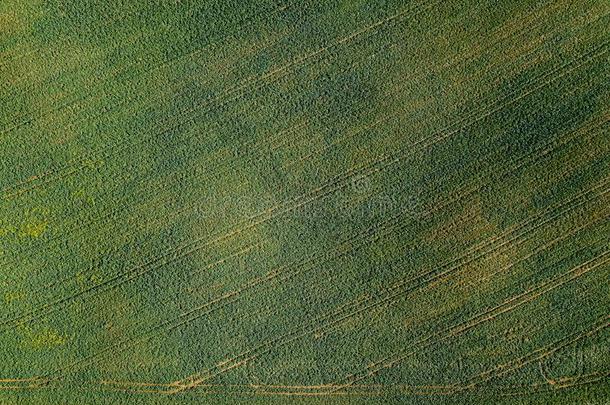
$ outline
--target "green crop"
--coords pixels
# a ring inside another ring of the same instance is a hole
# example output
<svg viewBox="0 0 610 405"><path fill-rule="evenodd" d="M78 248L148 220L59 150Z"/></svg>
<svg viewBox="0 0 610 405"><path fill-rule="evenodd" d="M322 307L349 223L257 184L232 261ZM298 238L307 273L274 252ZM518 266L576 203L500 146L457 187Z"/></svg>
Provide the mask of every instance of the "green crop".
<svg viewBox="0 0 610 405"><path fill-rule="evenodd" d="M231 0L2 0L0 8L0 404L278 403L605 404L610 400L610 220L610 3L604 0L416 1L380 0L285 1Z"/></svg>

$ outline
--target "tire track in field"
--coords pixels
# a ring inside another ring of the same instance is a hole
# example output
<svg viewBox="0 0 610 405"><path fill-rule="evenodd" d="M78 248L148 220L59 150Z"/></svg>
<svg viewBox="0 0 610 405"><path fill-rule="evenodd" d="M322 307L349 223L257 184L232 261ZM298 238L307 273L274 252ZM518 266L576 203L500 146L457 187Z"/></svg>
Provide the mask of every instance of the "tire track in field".
<svg viewBox="0 0 610 405"><path fill-rule="evenodd" d="M37 175L35 175L30 178L23 181L12 186L7 187L6 189L2 191L3 193L9 189L12 188L16 188L16 187L38 179L48 175L51 173L49 172L45 172L47 173L41 173ZM185 55L181 55L179 58L183 57Z"/></svg>
<svg viewBox="0 0 610 405"><path fill-rule="evenodd" d="M127 204L129 195L123 198L123 205L117 206L110 211L101 216L94 219L84 224L79 224L66 233L70 235L76 235L80 229L81 233L86 230L86 226L100 222L121 212ZM244 147L252 143L255 150L261 150L276 138L295 131L305 125L301 123L277 133L272 134L265 138L259 141L246 141L239 147ZM34 249L44 247L44 243L25 248L16 254L15 260L21 255L30 252ZM209 176L213 174L220 175L209 171L207 167L195 167L195 171L202 171L202 174ZM147 200L147 204L171 202L172 198L166 198L158 201L151 198ZM231 154L231 148L226 148L215 152L214 156L222 153L225 155ZM182 174L180 170L175 170L170 173L168 177L174 175L178 176ZM45 242L50 243L56 240L63 242L61 235ZM14 260L3 263L6 264L13 264L18 261ZM221 174L227 173L231 168L226 168ZM138 184L144 184L146 179L141 179ZM248 162L256 157L249 157ZM219 166L222 167L222 164L217 164L214 168ZM74 223L80 222L75 219ZM330 116L330 114L326 114L323 116ZM150 221L152 223L158 221ZM371 129L371 126L366 127Z"/></svg>
<svg viewBox="0 0 610 405"><path fill-rule="evenodd" d="M533 362L542 360L552 355L558 351L579 341L587 338L609 327L610 325L610 315L605 315L600 318L589 328L582 331L571 334L543 347L536 349L525 355L517 358L506 363L501 364L471 377L463 383L461 387L455 387L454 391L469 391L503 375L516 371Z"/></svg>
<svg viewBox="0 0 610 405"><path fill-rule="evenodd" d="M53 285L53 284L49 286L44 287L46 288L54 286ZM57 282L62 282L66 280L65 278L64 280L61 280ZM67 278L70 279L72 278ZM55 282L54 284L56 284Z"/></svg>
<svg viewBox="0 0 610 405"><path fill-rule="evenodd" d="M47 46L42 46L32 49L30 49L23 54L13 55L13 57L7 58L3 57L0 63L0 68L3 68L10 63L14 62L20 59L35 53L41 54L46 50L52 49ZM137 11L131 13L127 13L123 15L114 16L114 18L106 22L106 24L115 22L122 18L126 18L131 16L137 13ZM69 40L64 40L65 44L72 45Z"/></svg>
<svg viewBox="0 0 610 405"><path fill-rule="evenodd" d="M484 51L492 50L498 43L502 39L510 38L511 36L518 37L524 33L527 26L501 36L497 43L493 40L490 47L481 47L480 43L464 55L463 53L459 57L455 57L450 61L440 65L427 66L423 74L434 72L442 72L444 68L454 67L459 63L467 62L477 56L483 55ZM329 144L315 150L300 159L288 163L287 168L297 164L302 160L306 160L334 147L352 137L350 133L347 136L335 139ZM542 39L540 44L524 53L520 57L528 56L539 49L552 39ZM556 28L549 33L544 35L544 37L552 37L560 32L565 27L561 26ZM473 82L477 79L479 75L469 77L466 81L462 81L459 83L454 83L455 86ZM397 111L384 117L380 120L386 120L393 117L396 113L397 116L401 111ZM412 75L401 79L403 82L412 79L417 75ZM582 27L578 27L579 30L601 18L595 20L586 22ZM526 85L532 82L534 78L522 84ZM474 98L473 102L479 101ZM517 41L517 38L512 39ZM610 15L610 13L604 16Z"/></svg>
<svg viewBox="0 0 610 405"><path fill-rule="evenodd" d="M181 318L187 318L198 312L209 313L236 300L244 292L260 285L285 278L293 277L303 272L303 268L310 268L348 254L355 249L366 245L397 228L407 226L400 223L404 210L393 216L373 225L346 239L333 248L321 253L312 254L304 258L276 268L269 271L265 274L249 280L238 288L213 299L203 304L189 310L180 315L178 319L169 319L159 323L145 333L127 342L120 342L88 357L77 361L45 376L45 378L57 373L91 361L103 354L114 352L126 344L136 344L151 337L156 333L161 332L168 327L172 328L172 324Z"/></svg>
<svg viewBox="0 0 610 405"><path fill-rule="evenodd" d="M606 251L605 253L557 277L552 278L534 288L529 289L524 293L522 293L505 302L504 304L509 303L522 298L521 302L518 305L528 302L540 295L558 287L583 275L599 265L599 264L588 269L583 269L584 265L592 262L602 257L608 256L610 252ZM39 385L47 385L53 380L48 378L35 377ZM336 390L342 390L346 388L344 384L340 385L334 384L324 384L330 388L337 387ZM178 385L178 387L170 391L164 391L167 393L174 393L181 392L185 387ZM468 322L472 323L473 319L481 318L484 314L480 314L467 321L457 325L454 329ZM177 383L172 384L162 384L166 386L172 387L177 385ZM201 383L188 388L195 388L205 384ZM539 292L544 287L549 287L545 292ZM607 258L602 262L607 263L610 258ZM536 292L537 295L532 297L532 292ZM466 389L470 389L470 386L466 386ZM529 296L524 298L527 293ZM506 312L504 307L502 311ZM459 389L465 389L463 386ZM571 276L566 279L567 275ZM496 310L496 307L491 310ZM610 325L608 322L606 326ZM560 350L558 348L554 350ZM450 387L455 387L455 385Z"/></svg>
<svg viewBox="0 0 610 405"><path fill-rule="evenodd" d="M435 394L452 395L466 393L471 393L475 390L483 389L495 392L500 389L511 388L524 388L517 386L498 385L484 387L481 383L490 381L503 375L517 370L535 361L540 361L565 347L592 336L610 326L610 316L604 316L599 319L589 328L583 331L571 334L557 341L504 364L499 365L472 377L465 383L457 383L449 385L417 386L412 388L419 389L422 394ZM581 384L596 382L610 375L606 370L560 381L546 381L556 389L565 388ZM157 384L153 386L160 388L157 393L168 393L167 388L172 385L166 384ZM313 388L328 390L337 389L334 384L324 384ZM213 384L203 384L194 388L217 387ZM372 386L370 385L354 384L349 388ZM132 384L126 383L122 386L131 387L138 387L137 383ZM395 388L381 385L380 388ZM531 386L538 386L541 384L535 384Z"/></svg>
<svg viewBox="0 0 610 405"><path fill-rule="evenodd" d="M34 71L32 70L8 82L3 83L3 90L10 90L7 98L18 97L20 93L35 92L45 81L45 79L36 81L32 80L27 82L28 86L20 89L14 89L11 87L20 85L33 75ZM94 58L99 58L106 54L119 50L128 46L131 46L142 40L144 36L144 32L137 32L130 35L127 35L118 42L107 48L96 48L94 53L89 53L87 57ZM58 79L63 73L70 73L76 69L73 65L67 69L51 70L46 71L47 76L45 76L47 83L52 83ZM10 119L0 124L2 127L13 123L15 120L31 118L28 113L14 116ZM74 44L66 43L69 46L67 58L75 58L74 52L84 52L83 47L74 47ZM90 60L86 65L79 65L80 70L90 68L94 61ZM0 134L3 135L13 130L9 127L0 129ZM30 120L35 121L44 116L40 115ZM57 64L50 69L58 69ZM52 111L43 111L42 114L49 113ZM45 46L46 50L52 49ZM56 54L52 57L56 58ZM70 59L69 62L74 62ZM66 68L66 65L61 66Z"/></svg>
<svg viewBox="0 0 610 405"><path fill-rule="evenodd" d="M60 179L66 177L79 171L83 168L88 166L87 162L92 159L86 156L85 158L78 162L77 163L78 167L75 172L71 170L70 173L65 176L58 177L57 179ZM38 187L31 187L31 188L17 192L13 193L10 197L15 197ZM36 180L41 178L51 173L49 172L33 176L32 179ZM370 30L370 27L375 26L376 29L377 23L375 23L365 29L359 30L363 32L358 32L359 35L366 31L366 30ZM55 181L53 180L49 180L42 185ZM398 13L400 18L404 17L402 13ZM240 98L239 94L238 97L228 101L236 100ZM187 113L194 111L191 108ZM421 13L419 10L414 15ZM168 131L173 128L169 128L164 131ZM392 16L387 18L390 19L396 16ZM307 55L301 57L303 60ZM319 53L319 49L318 51L312 53ZM409 11L409 10L403 12L405 13ZM330 44L334 46L336 44ZM350 37L354 35L352 34ZM253 78L256 79L256 77Z"/></svg>
<svg viewBox="0 0 610 405"><path fill-rule="evenodd" d="M465 398L469 395L476 394L502 396L521 396L543 392L550 393L563 389L581 385L597 383L608 377L610 373L599 372L594 375L588 376L588 380L568 383L543 390L541 382L528 385L505 384L486 387L480 387L475 391L469 391L465 393L450 391L450 386L435 386L396 384L391 385L371 384L358 384L347 390L334 392L328 391L334 387L326 385L303 386L252 384L207 384L190 391L189 395L198 397L226 395L251 398L256 397L326 397L363 398L384 397L389 394L414 397L437 397L441 395L445 397L461 395ZM109 381L93 382L89 381L80 386L71 385L53 386L52 389L68 389L77 390L84 393L101 392L132 394L152 394L169 396L168 391L161 389L167 384L159 383L119 382ZM30 390L51 389L51 387L40 385L1 387L0 389L25 391Z"/></svg>
<svg viewBox="0 0 610 405"><path fill-rule="evenodd" d="M80 225L79 228L82 228Z"/></svg>
<svg viewBox="0 0 610 405"><path fill-rule="evenodd" d="M188 81L196 75L199 69L190 75L182 77L153 96L144 97L139 93L134 93L127 97L121 98L118 102L111 105L105 105L83 118L76 118L59 128L52 129L48 131L51 135L74 129L75 125L81 122L100 122L98 118L104 118L108 113L135 114L155 113L155 102L160 101L164 102L183 95L187 91ZM20 186L27 185L35 180L68 170L73 166L79 171L87 167L87 161L101 159L101 157L95 157L95 153L76 158L57 168L21 181L14 185L6 187L4 191L8 197L13 198L56 180L52 178L35 186L26 187L20 190L14 190ZM261 52L275 44L278 38L272 38L254 51ZM167 66L160 64L146 69L138 74L150 73ZM181 124L166 126L158 136L178 128ZM110 153L112 146L116 145L116 141L113 145L100 147L98 151ZM169 123L173 115L164 119L159 119L157 125ZM84 97L80 98L86 101L92 103L100 100L106 94L101 94L98 99L91 100ZM212 78L206 78L205 82L197 83L201 85L211 82ZM189 113L195 111L194 108L187 111ZM71 108L78 100L67 107ZM119 150L126 150L129 145Z"/></svg>
<svg viewBox="0 0 610 405"><path fill-rule="evenodd" d="M560 275L547 280L514 296L502 304L473 317L468 320L432 334L413 343L408 350L404 350L398 356L387 357L372 364L357 374L352 374L346 377L343 383L335 383L337 391L341 390L365 379L377 374L382 370L394 367L410 356L422 349L458 336L463 332L476 327L484 323L492 321L497 317L528 303L543 295L563 286L593 271L599 267L610 263L610 250L606 251L592 259L585 262Z"/></svg>
<svg viewBox="0 0 610 405"><path fill-rule="evenodd" d="M74 231L78 230L83 229L83 225L81 223L78 227L71 229L71 231L67 233L71 235L75 233ZM20 254L29 252L32 249L26 249L26 250L19 253ZM121 210L117 208L117 210L113 211L110 213L108 213L109 217L111 214L112 216L115 211L119 211ZM107 216L105 215L101 217L100 216L99 220L103 220ZM231 152L227 149L226 148L225 153ZM356 135L352 133L351 135L350 133L350 137L354 135ZM448 66L445 63L444 67ZM33 248L39 247L41 246L36 246ZM94 221L89 222L92 223L96 221ZM178 171L174 171L173 173L177 172ZM89 224L90 223L86 224L85 225L85 226ZM264 140L260 142L264 142ZM371 55L374 56L375 54ZM140 182L143 183L143 181ZM358 132L360 131L355 131ZM73 221L76 222L78 221Z"/></svg>
<svg viewBox="0 0 610 405"><path fill-rule="evenodd" d="M91 158L83 158L85 159L80 159L82 160L78 162L79 169L77 169L77 171L87 166L86 162L89 160L91 160ZM38 176L33 176L37 179L41 178L40 177L40 175ZM167 131L171 130L171 128L166 130ZM591 23L591 21L589 21L586 25L589 23ZM554 31L558 31L560 29L557 29ZM20 192L16 194L20 194L23 192ZM186 111L187 113L191 111ZM235 99L239 99L239 96L238 98ZM26 190L24 191L29 191L27 190Z"/></svg>
<svg viewBox="0 0 610 405"><path fill-rule="evenodd" d="M188 58L195 56L210 48L217 46L223 41L234 36L239 33L244 29L248 27L261 16L267 17L272 16L279 12L286 10L290 6L287 4L281 5L276 2L275 7L262 13L253 14L245 18L236 26L237 30L218 40L209 42L204 45L182 54L168 58L156 64L144 68L144 70L136 73L132 76L126 76L126 81L138 78L142 75L162 68L169 67L182 60ZM132 66L136 66L139 61L133 60L114 69L114 73L106 76L97 82L101 84L94 88L94 92L74 98L50 109L43 111L39 111L39 114L35 116L29 116L25 114L17 117L13 117L13 120L3 123L2 126L13 123L14 119L27 119L11 126L0 130L0 136L4 136L21 127L37 121L62 110L73 106L77 103L91 98L103 92L103 85L116 80L121 73ZM125 48L133 42L143 39L145 33L140 31L132 35L129 43L122 41L112 46L109 50L105 48L99 51L106 53ZM154 56L153 52L146 56ZM38 82L32 85L42 84ZM57 74L62 73L60 70Z"/></svg>
<svg viewBox="0 0 610 405"><path fill-rule="evenodd" d="M580 225L549 241L535 248L529 253L523 257L517 262L512 262L500 268L481 278L477 279L477 282L482 282L490 280L496 275L505 273L509 271L514 267L521 262L526 261L542 252L546 251L551 247L579 233L583 230L588 228L595 224L597 224L608 217L603 217L601 218L597 218L584 224ZM457 286L462 286L465 282L459 281Z"/></svg>
<svg viewBox="0 0 610 405"><path fill-rule="evenodd" d="M396 286L403 285L405 281L412 281L408 278L388 289L379 292L364 299L357 299L350 303L340 306L338 311L320 317L314 320L306 328L299 327L286 334L280 336L232 358L202 373L177 382L175 384L181 386L180 390L190 388L192 384L197 385L232 369L242 366L263 354L289 343L297 339L332 327L339 323L343 322L347 319L376 307L400 300L401 296L422 286L430 284L430 280L411 286L405 286L396 292ZM455 271L477 259L472 259L451 269ZM289 340L282 340L287 336ZM483 253L488 255L491 251ZM526 260L527 257L519 260ZM262 348L262 352L257 351ZM320 320L328 322L320 322Z"/></svg>
<svg viewBox="0 0 610 405"><path fill-rule="evenodd" d="M328 44L316 50L297 56L287 63L271 70L261 75L253 75L245 78L235 85L229 86L198 105L184 110L171 118L182 118L197 109L207 108L216 104L220 108L253 92L266 85L274 82L264 83L269 80L277 80L282 77L280 73L286 75L315 61L318 56L330 54L331 49L339 48L353 40L369 32L378 33L377 29L391 22L420 14L441 3L440 1L426 5L422 3L412 8L401 11L355 31L343 37L335 39ZM82 161L91 160L93 156L112 152L113 145L107 145L88 155L52 171L53 174L75 166L82 168ZM133 147L148 140L148 136L137 139L134 143L120 145L120 151ZM161 134L180 127L181 124L162 131Z"/></svg>
<svg viewBox="0 0 610 405"><path fill-rule="evenodd" d="M135 235L149 226L164 222L173 217L179 216L198 208L196 203L202 200L198 199L192 204L181 207L175 211L172 211L146 222L136 221L138 219L137 215L133 215L121 224L128 224L129 233L125 235L127 237ZM79 230L83 233L89 231L86 227L89 225L95 225L98 223L103 223L109 218L113 217L127 207L128 196L125 196L123 205L117 205L110 211L99 217L97 217L87 223L83 224L82 223L66 232L73 237L78 236ZM13 260L5 261L3 265L17 264L19 257L31 252L35 249L39 249L52 242L56 242L56 246L69 240L69 239L64 240L60 238L65 235L63 234L55 238L46 241L46 242L23 249L14 256ZM165 208L174 203L171 197L156 199L152 196L146 199L146 207L154 207L161 203ZM72 279L72 276L61 280L55 280L53 286ZM25 281L25 275L18 281ZM280 131L281 134L287 131ZM116 227L120 224L114 224ZM45 289L52 286L46 286ZM73 222L78 223L78 221Z"/></svg>
<svg viewBox="0 0 610 405"><path fill-rule="evenodd" d="M507 308L502 308L502 312L498 313L497 309L498 309L507 304L521 299L521 301L518 305L528 302L545 293L577 278L592 270L592 268L586 269L583 270L583 265L581 264L574 269L557 277L555 277L539 285L535 288L531 288L525 292L517 295L502 304L501 306L495 307L487 311L487 317L480 318L485 314L478 315L465 322L453 327L455 333L451 337L461 334L464 330L464 324L470 323L469 329L473 326L472 323L474 319L479 323L490 320L489 312L496 312L495 316L496 316L507 311ZM48 384L52 380L36 377L37 384ZM344 389L347 387L332 384L326 384L327 388L341 387L336 390ZM608 256L608 250L604 253L586 263L590 263L603 256ZM163 391L166 393L173 393L182 391L183 387L178 388L171 391ZM460 390L471 389L470 384L469 386L457 387ZM199 384L191 388L201 387L204 384ZM176 384L163 384L163 386L173 386ZM605 259L604 263L608 262L610 259ZM540 291L545 286L546 290ZM544 355L549 355L549 351ZM456 387L455 385L448 388ZM526 364L525 363L520 365L522 366ZM566 278L567 275L571 276ZM606 326L610 324L609 322Z"/></svg>
<svg viewBox="0 0 610 405"><path fill-rule="evenodd" d="M261 345L254 348L235 357L220 363L213 369L199 374L197 378L193 376L183 380L175 382L176 388L169 393L175 393L194 388L203 384L211 379L244 365L269 352L279 347L293 342L298 339L326 329L335 326L337 322L342 322L353 315L349 314L347 315L338 317L338 319L332 319L326 324L319 324L309 328L303 328L296 331L292 335L288 334L280 336L281 341L274 341L268 345ZM342 385L338 388L344 388Z"/></svg>
<svg viewBox="0 0 610 405"><path fill-rule="evenodd" d="M365 310L374 310L378 306L380 310L394 305L405 299L407 295L399 296L394 295L391 300L367 306ZM523 257L518 258L513 264L503 267L502 271L508 271L513 267L527 261L532 258L532 255L528 254ZM338 328L343 321L348 321L351 316L319 331L320 335L331 333ZM603 219L599 218L579 227L576 231L571 231L570 236L593 226L598 225ZM547 250L567 238L560 237L546 244L543 250ZM594 242L587 246L577 250L573 253L582 253L587 249L597 245L603 238L597 238ZM561 260L557 260L544 268L550 268L561 264ZM428 288L430 289L436 287L432 282L425 285L416 287ZM362 315L363 311L359 311L352 316ZM417 290L410 290L405 293L414 292ZM436 284L440 284L441 281L437 281ZM382 319L379 319L374 321L377 322Z"/></svg>
<svg viewBox="0 0 610 405"><path fill-rule="evenodd" d="M50 171L33 176L29 179L18 183L18 185L29 184L30 181L43 180L38 183L19 190L10 191L17 186L8 186L2 191L5 192L4 198L9 200L20 196L24 194L79 172L84 168L91 166L91 162L104 158L107 156L98 157L92 156L86 156L79 160L74 164L69 164L55 171ZM214 106L213 101L222 100L221 96L216 96L206 100L202 103L195 107L181 111L179 114L185 115L195 111L197 107L207 107ZM178 124L166 126L158 135L163 135L179 128L184 124L179 122ZM219 108L225 107L231 101L239 100L240 97L250 93L245 91L236 97L218 105ZM169 122L169 118L176 118L173 116L163 120L157 124L161 124L165 121ZM58 173L56 177L45 179L44 178L56 173ZM128 103L132 100L128 99L121 102ZM141 143L145 141L140 139L136 143ZM203 112L205 113L212 111L213 110L209 109ZM127 149L130 145L126 145L122 150ZM100 149L107 149L111 152L108 146ZM191 117L187 122L194 121ZM352 66L358 66L356 61ZM60 173L65 169L67 173ZM363 59L373 56L372 54ZM183 82L188 79L182 79ZM103 113L108 112L105 109ZM191 132L199 132L197 131L188 131ZM274 83L270 81L268 84ZM154 107L151 104L150 108Z"/></svg>
<svg viewBox="0 0 610 405"><path fill-rule="evenodd" d="M515 170L529 162L534 162L545 155L551 153L556 148L574 139L574 137L579 135L583 129L588 130L595 126L597 123L592 123L576 130L569 134L569 138L567 139L556 138L546 144L540 146L537 150L533 150L525 155L514 161L513 162L517 164L510 170ZM464 197L477 191L482 186L478 186L461 194L457 193L458 197L450 198L450 201L456 201ZM495 168L492 167L484 172L479 172L475 181L487 178L492 172L493 174ZM432 212L422 213L423 218ZM441 207L449 206L452 204L445 204ZM436 207L433 212L437 211L440 207ZM508 172L508 169L503 172Z"/></svg>
<svg viewBox="0 0 610 405"><path fill-rule="evenodd" d="M534 163L541 157L552 152L556 148L572 140L582 132L579 128L571 133L570 139L556 139L544 145L540 145L538 149L534 150L514 161L516 164L509 169L504 168L503 172L494 174L501 176L517 169L524 166L525 164ZM471 189L464 187L466 191L460 194L459 189L456 195L448 199L448 201L458 201L477 191L485 185L481 184ZM475 182L486 179L497 169L493 167L483 172L478 172L478 176L471 182ZM437 211L441 208L452 205L450 204L443 204L435 206L431 211L420 214L423 219L430 214ZM556 240L564 239L568 236L566 234ZM607 184L607 181L602 184L597 184L600 186ZM588 126L586 130L591 129ZM594 127L595 125L590 126Z"/></svg>
<svg viewBox="0 0 610 405"><path fill-rule="evenodd" d="M362 301L357 299L353 302L358 305L356 307L356 312L351 312L353 313L345 315L339 320L333 318L341 315L349 309L349 305L341 307L339 313L334 313L328 314L324 317L322 319L329 317L331 317L332 324L342 321L347 318L370 308L373 304L363 308L358 308L362 303ZM220 301L222 299L226 299L231 298L234 300L223 304L223 307L234 302L236 295L234 291L218 298L203 305L198 308L205 308L210 306L210 305ZM212 308L206 312L186 319L182 321L171 327L170 331L171 330L184 325L207 314L211 312L215 308ZM71 368L77 365L82 365L93 360L101 355L107 353L97 353L88 358L63 368L61 369ZM132 340L126 344L131 345L140 343L143 340L147 340L151 337L153 337L153 335L149 336L145 336L137 338L137 340ZM120 345L125 344L125 343L120 343L118 344L106 349L106 351L110 352L115 353L119 350L124 350L127 348L119 349ZM151 330L147 333L152 333L156 334L158 329L160 325L158 325ZM558 205L564 206L576 199L577 198L573 198ZM194 310L191 310L186 313L180 316L187 316L194 312ZM365 305L368 301L374 300L375 297L370 297L364 301ZM236 365L232 365L231 369L245 363L240 362ZM274 339L273 342L279 339L282 339L286 337L286 335L284 335L279 338ZM302 332L302 328L297 328L296 332ZM289 337L291 337L290 342L296 338L290 335ZM550 209L557 208L558 204L556 204ZM244 290L244 286L238 291L243 292ZM313 332L308 331L304 334L309 334ZM530 222L526 221L523 225L524 225ZM252 350L248 352L249 355L252 351ZM399 293L393 295L395 296L401 293ZM289 343L289 342L284 342L284 344ZM167 323L172 320L164 322ZM377 302L376 305L380 305ZM54 378L60 378L59 376Z"/></svg>
<svg viewBox="0 0 610 405"><path fill-rule="evenodd" d="M369 397L381 397L389 394L406 396L428 397L442 395L443 397L474 394L502 396L509 396L533 394L543 392L555 392L559 389L594 383L608 377L610 373L600 371L586 376L586 380L567 383L547 389L542 388L543 383L523 384L504 384L485 387L477 387L477 391L471 390L465 393L453 391L451 386L439 385L418 385L396 384L389 385L377 384L357 384L344 391L330 392L333 387L327 384L311 385L250 384L207 384L197 387L198 391L192 390L188 393L194 396L226 395L254 397L272 396L281 397L336 397L340 396L360 398ZM88 381L79 386L71 385L54 386L53 389L76 389L83 392L105 392L135 394L154 394L168 396L169 392L164 389L169 384L152 382L126 381ZM49 388L40 386L20 386L14 388L23 390Z"/></svg>
<svg viewBox="0 0 610 405"><path fill-rule="evenodd" d="M195 246L199 240L190 242L187 244L170 249L167 253L163 254L133 268L127 272L121 273L106 281L95 286L72 295L55 301L53 303L42 306L37 310L22 315L18 317L3 321L0 325L5 325L16 321L20 323L26 318L33 320L39 316L31 317L29 315L37 314L41 311L72 300L87 293L90 293L102 287L109 286L112 288L129 281L161 266L177 260L214 243L222 241L246 231L270 220L280 214L291 211L311 202L312 200L322 198L331 192L327 190L322 194L306 195L307 198L303 201L297 201L294 205L286 207L277 206L277 209L270 209L253 217L255 219L259 216L263 217L253 221L241 228L237 228L230 232L205 241L203 245Z"/></svg>
<svg viewBox="0 0 610 405"><path fill-rule="evenodd" d="M16 322L20 323L37 318L46 310L64 304L82 296L92 294L108 285L111 289L119 285L132 280L146 273L156 267L149 267L161 262L169 256L170 262L181 258L215 242L227 239L242 232L256 227L283 213L288 212L320 199L333 192L345 187L345 181L356 175L369 175L384 170L389 166L397 163L419 148L424 149L439 142L488 117L527 96L541 89L553 81L569 73L584 64L587 57L596 58L606 53L605 44L597 47L575 59L562 65L561 68L569 67L576 62L581 62L562 72L559 68L552 72L542 76L553 76L550 80L528 90L499 106L485 106L484 111L466 124L454 129L450 126L434 135L416 142L412 145L394 156L387 155L357 168L350 169L329 182L287 203L288 207L282 209L281 204L277 210L273 207L256 215L254 219L260 216L263 217L214 239L209 240L199 247L191 248L201 240L195 240L185 245L177 247L165 254L157 257L124 273L116 275L109 279L90 288L54 301L27 313L0 322L0 327ZM456 122L456 125L469 120L467 116ZM297 202L301 197L306 197L305 201ZM288 204L293 203L292 209ZM426 144L426 139L431 139Z"/></svg>
<svg viewBox="0 0 610 405"><path fill-rule="evenodd" d="M546 358L538 359L538 364L540 373L545 382L554 389L563 388L570 386L577 385L586 381L594 381L601 378L604 378L610 375L609 371L600 371L584 374L580 372L574 375L566 375L556 378L550 377L548 366L546 363ZM528 364L518 365L517 369L521 369Z"/></svg>

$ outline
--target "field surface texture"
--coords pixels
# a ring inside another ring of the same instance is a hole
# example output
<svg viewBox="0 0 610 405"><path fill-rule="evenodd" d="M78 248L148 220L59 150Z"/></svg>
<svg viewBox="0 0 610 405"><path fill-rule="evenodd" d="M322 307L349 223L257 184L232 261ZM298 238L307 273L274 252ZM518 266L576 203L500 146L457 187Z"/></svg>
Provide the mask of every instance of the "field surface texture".
<svg viewBox="0 0 610 405"><path fill-rule="evenodd" d="M0 404L350 404L610 404L610 2L606 0L315 0L0 0Z"/></svg>

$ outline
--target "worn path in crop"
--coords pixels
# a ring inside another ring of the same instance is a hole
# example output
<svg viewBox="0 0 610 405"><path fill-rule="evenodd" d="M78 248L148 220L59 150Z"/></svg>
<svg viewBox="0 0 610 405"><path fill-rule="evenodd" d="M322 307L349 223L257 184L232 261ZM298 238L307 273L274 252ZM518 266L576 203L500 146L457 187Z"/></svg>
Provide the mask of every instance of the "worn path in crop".
<svg viewBox="0 0 610 405"><path fill-rule="evenodd" d="M610 3L603 1L329 1L69 1L6 0L0 4L0 403L272 403L605 403L610 400L610 98Z"/></svg>

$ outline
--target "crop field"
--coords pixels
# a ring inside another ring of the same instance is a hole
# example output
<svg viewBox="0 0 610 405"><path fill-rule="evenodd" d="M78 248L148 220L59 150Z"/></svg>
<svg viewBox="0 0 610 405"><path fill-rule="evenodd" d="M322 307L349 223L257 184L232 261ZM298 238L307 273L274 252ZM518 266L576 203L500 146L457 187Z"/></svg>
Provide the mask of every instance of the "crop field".
<svg viewBox="0 0 610 405"><path fill-rule="evenodd" d="M0 405L293 403L518 404L610 404L610 6L609 0L125 0L0 0Z"/></svg>

